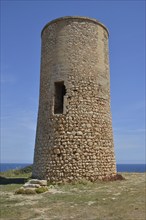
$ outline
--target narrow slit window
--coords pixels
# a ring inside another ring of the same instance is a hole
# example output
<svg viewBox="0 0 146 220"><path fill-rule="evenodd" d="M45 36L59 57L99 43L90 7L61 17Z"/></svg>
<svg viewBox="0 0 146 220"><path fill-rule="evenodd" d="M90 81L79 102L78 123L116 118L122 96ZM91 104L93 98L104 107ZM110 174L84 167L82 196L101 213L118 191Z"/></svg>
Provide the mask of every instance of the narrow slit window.
<svg viewBox="0 0 146 220"><path fill-rule="evenodd" d="M54 114L63 114L64 102L64 95L66 94L66 90L65 87L64 82L55 82L55 94L54 109Z"/></svg>

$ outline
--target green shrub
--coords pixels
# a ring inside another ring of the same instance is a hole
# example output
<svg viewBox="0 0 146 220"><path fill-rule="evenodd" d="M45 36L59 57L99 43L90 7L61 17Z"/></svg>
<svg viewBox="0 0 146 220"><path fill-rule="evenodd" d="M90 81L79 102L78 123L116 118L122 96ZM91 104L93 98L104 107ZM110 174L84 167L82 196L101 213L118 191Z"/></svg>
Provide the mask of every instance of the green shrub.
<svg viewBox="0 0 146 220"><path fill-rule="evenodd" d="M31 195L32 194L36 194L36 191L28 188L27 190L26 188L24 194Z"/></svg>
<svg viewBox="0 0 146 220"><path fill-rule="evenodd" d="M28 189L21 188L17 190L16 189L15 194L25 194L29 195L36 194L36 191L28 188Z"/></svg>
<svg viewBox="0 0 146 220"><path fill-rule="evenodd" d="M30 166L27 166L18 170L16 170L16 172L19 171L18 172L23 174L26 173L31 173L32 171L33 165L28 165Z"/></svg>
<svg viewBox="0 0 146 220"><path fill-rule="evenodd" d="M21 169L18 169L18 168L2 172L0 172L0 176L5 177L17 177L15 178L20 177L26 177L30 178L32 174L32 169L33 165L28 165L30 166L27 166Z"/></svg>
<svg viewBox="0 0 146 220"><path fill-rule="evenodd" d="M25 192L24 188L21 188L17 190L16 189L15 194L24 194Z"/></svg>
<svg viewBox="0 0 146 220"><path fill-rule="evenodd" d="M27 166L23 168L19 169L9 170L11 172L15 175L27 174L32 172L32 165L28 165L30 166Z"/></svg>
<svg viewBox="0 0 146 220"><path fill-rule="evenodd" d="M38 188L34 191L39 194L40 193L42 193L48 191L48 188L44 186L39 188Z"/></svg>

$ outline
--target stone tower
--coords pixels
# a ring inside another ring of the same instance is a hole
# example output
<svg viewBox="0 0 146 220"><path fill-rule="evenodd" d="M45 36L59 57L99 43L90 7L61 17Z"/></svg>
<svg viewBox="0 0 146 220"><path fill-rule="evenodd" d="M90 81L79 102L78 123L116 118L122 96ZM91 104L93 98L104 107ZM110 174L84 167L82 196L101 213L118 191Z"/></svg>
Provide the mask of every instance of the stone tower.
<svg viewBox="0 0 146 220"><path fill-rule="evenodd" d="M108 31L104 25L95 19L84 17L71 16L59 18L48 23L42 30L41 72L40 85L40 94L37 127L34 159L33 172L33 176L37 178L44 179L54 182L60 182L76 180L84 178L92 181L116 175L116 167L114 154L114 150L110 104L110 83L109 72Z"/></svg>

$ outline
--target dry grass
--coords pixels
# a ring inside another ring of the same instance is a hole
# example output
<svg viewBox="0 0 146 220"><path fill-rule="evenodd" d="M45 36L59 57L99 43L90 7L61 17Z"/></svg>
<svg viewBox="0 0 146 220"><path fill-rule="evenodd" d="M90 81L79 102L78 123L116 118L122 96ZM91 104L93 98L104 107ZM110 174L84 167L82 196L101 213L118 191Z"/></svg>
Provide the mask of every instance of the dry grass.
<svg viewBox="0 0 146 220"><path fill-rule="evenodd" d="M1 220L6 219L15 220L13 219L32 220L34 219L39 220L68 220L72 219L77 220L145 220L146 218L145 211L146 213L146 203L145 199L146 195L145 186L145 173L123 173L122 175L127 179L122 181L92 183L88 182L83 182L72 184L50 186L49 191L42 194L30 195L15 195L14 192L23 184L1 184Z"/></svg>

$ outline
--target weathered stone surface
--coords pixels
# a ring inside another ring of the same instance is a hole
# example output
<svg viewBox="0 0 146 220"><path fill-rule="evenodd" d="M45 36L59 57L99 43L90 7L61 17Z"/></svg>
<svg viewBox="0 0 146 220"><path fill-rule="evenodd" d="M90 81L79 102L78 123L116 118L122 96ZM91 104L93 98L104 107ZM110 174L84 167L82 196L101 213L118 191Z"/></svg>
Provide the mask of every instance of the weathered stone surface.
<svg viewBox="0 0 146 220"><path fill-rule="evenodd" d="M27 182L21 187L17 190L16 190L15 194L29 194L42 193L48 191L47 182L47 180L40 180L36 179L32 179Z"/></svg>
<svg viewBox="0 0 146 220"><path fill-rule="evenodd" d="M30 184L37 184L41 186L47 186L47 180L40 180L36 179L32 179L27 182Z"/></svg>
<svg viewBox="0 0 146 220"><path fill-rule="evenodd" d="M39 107L37 128L33 170L33 177L40 179L47 179L53 182L64 182L71 181L83 178L92 181L116 174L116 167L115 163L114 150L110 104L110 87L108 49L108 33L106 28L100 23L94 19L79 17L66 17L51 22L42 30L42 45L41 68L40 93ZM62 106L61 113L56 113L58 106ZM62 91L58 95L57 90L61 84Z"/></svg>
<svg viewBox="0 0 146 220"><path fill-rule="evenodd" d="M25 183L23 187L26 188L39 188L41 186L39 184L35 184Z"/></svg>

